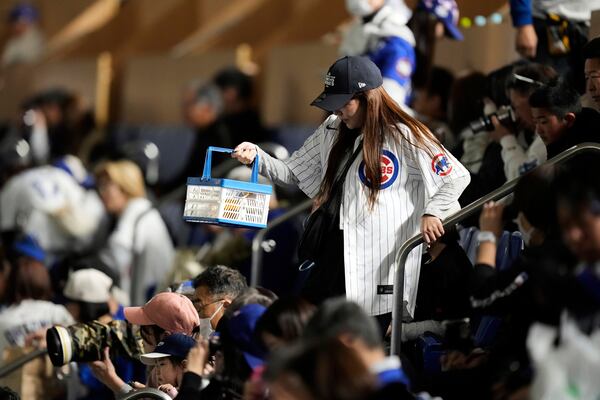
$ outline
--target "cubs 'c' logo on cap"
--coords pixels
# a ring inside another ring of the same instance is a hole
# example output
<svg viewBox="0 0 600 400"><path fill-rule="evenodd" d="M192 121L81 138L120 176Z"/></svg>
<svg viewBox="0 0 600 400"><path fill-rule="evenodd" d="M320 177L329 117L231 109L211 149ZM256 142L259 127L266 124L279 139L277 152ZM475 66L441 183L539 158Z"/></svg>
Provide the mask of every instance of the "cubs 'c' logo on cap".
<svg viewBox="0 0 600 400"><path fill-rule="evenodd" d="M394 154L387 150L383 150L380 161L381 179L381 185L380 189L385 189L392 185L398 177L399 169L399 165L398 158ZM367 179L365 171L365 163L363 159L358 170L358 174L361 181L366 187L371 187L371 182Z"/></svg>
<svg viewBox="0 0 600 400"><path fill-rule="evenodd" d="M452 165L446 155L441 153L435 156L432 160L432 169L435 174L439 176L445 176L451 173L452 169Z"/></svg>

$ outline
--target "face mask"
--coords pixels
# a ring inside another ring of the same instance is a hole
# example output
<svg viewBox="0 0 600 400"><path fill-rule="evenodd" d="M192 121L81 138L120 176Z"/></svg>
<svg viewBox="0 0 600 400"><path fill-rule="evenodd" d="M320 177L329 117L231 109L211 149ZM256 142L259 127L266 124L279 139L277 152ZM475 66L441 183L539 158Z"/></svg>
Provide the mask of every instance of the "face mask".
<svg viewBox="0 0 600 400"><path fill-rule="evenodd" d="M368 0L346 0L346 7L349 13L353 15L358 17L362 17L367 16L371 14L375 11L371 5L370 5Z"/></svg>
<svg viewBox="0 0 600 400"><path fill-rule="evenodd" d="M221 303L221 304L215 311L212 315L211 317L202 319L200 321L199 330L199 334L204 338L208 338L214 333L214 329L212 327L211 321L223 307L223 303Z"/></svg>
<svg viewBox="0 0 600 400"><path fill-rule="evenodd" d="M514 221L517 225L520 232L523 240L526 247L530 246L531 239L533 232L535 229L532 225L529 230L525 230L520 221L520 218L516 218Z"/></svg>

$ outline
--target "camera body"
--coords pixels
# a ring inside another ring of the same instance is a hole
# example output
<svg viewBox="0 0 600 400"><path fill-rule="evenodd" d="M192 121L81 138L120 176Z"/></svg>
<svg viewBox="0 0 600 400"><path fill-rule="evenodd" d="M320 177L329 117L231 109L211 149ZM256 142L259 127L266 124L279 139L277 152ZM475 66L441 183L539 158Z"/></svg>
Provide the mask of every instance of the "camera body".
<svg viewBox="0 0 600 400"><path fill-rule="evenodd" d="M57 326L48 329L46 336L48 354L54 366L61 366L71 362L88 362L102 359L104 348L109 347L112 356L121 355L136 359L144 352L142 340L138 329L124 320L113 320L106 324L96 321L75 324L67 327Z"/></svg>
<svg viewBox="0 0 600 400"><path fill-rule="evenodd" d="M473 132L476 133L487 131L489 132L495 129L491 118L495 116L501 124L512 122L516 120L515 116L514 111L510 105L508 105L499 107L496 112L486 115L482 116L481 118L470 123L470 127Z"/></svg>

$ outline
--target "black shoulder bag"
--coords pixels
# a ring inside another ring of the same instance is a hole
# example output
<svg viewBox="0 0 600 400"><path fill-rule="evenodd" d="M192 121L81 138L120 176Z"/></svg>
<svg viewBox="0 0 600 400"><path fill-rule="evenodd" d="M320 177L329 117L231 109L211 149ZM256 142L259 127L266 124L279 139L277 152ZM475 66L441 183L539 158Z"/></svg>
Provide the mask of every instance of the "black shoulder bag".
<svg viewBox="0 0 600 400"><path fill-rule="evenodd" d="M300 271L312 268L318 262L323 250L322 247L327 237L339 229L339 212L341 204L343 183L348 170L355 159L362 150L362 139L357 148L347 160L343 167L339 172L335 179L331 189L331 193L327 201L314 211L308 218L302 235L299 241L298 250L299 260L303 261L300 267ZM343 253L338 256L343 257Z"/></svg>

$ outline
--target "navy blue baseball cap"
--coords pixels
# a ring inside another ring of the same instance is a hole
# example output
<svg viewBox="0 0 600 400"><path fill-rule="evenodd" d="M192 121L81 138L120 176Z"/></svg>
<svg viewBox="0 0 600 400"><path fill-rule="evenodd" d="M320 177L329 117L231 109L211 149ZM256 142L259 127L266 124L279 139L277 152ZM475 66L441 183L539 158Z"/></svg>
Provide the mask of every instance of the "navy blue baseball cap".
<svg viewBox="0 0 600 400"><path fill-rule="evenodd" d="M369 58L361 56L346 56L336 61L329 69L325 78L324 91L310 104L329 112L333 112L340 109L353 98L354 94L373 89L381 86L383 81L380 69Z"/></svg>
<svg viewBox="0 0 600 400"><path fill-rule="evenodd" d="M248 364L253 369L264 364L264 358L266 354L265 350L254 335L257 322L266 310L266 307L258 304L249 304L235 312L228 322L229 334L235 344L243 353L244 357Z"/></svg>
<svg viewBox="0 0 600 400"><path fill-rule="evenodd" d="M196 345L196 341L190 336L180 333L175 333L166 337L163 341L159 342L153 352L141 355L140 358L142 362L147 365L155 365L157 360L166 357L171 357L171 356L183 359L187 358L189 351Z"/></svg>

